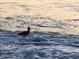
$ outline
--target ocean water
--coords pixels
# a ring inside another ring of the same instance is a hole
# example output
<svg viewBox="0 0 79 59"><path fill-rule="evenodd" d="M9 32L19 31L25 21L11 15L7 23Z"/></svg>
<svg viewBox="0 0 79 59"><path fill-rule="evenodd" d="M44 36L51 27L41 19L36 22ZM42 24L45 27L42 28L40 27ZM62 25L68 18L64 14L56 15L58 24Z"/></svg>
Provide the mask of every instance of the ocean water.
<svg viewBox="0 0 79 59"><path fill-rule="evenodd" d="M1 0L0 3L0 17L4 17L11 16L11 17L15 16L19 15L17 16L21 15L25 15L28 16L26 15L34 16L38 15L45 16L49 16L53 18L60 19L79 19L79 10L78 12L79 8L79 0L72 0L74 1L70 0L60 0L62 1L54 0L28 0L30 1L26 0L6 0L8 1L4 0Z"/></svg>
<svg viewBox="0 0 79 59"><path fill-rule="evenodd" d="M66 20L56 20L49 17L44 17L36 16L38 17L22 16L15 16L17 17L15 17L11 18L13 17L2 18L1 16L0 21L0 29L1 27L0 32L0 59L79 59L79 32L76 31L75 28L78 28L78 23L77 25L78 20L74 21L75 20L70 21ZM28 30L27 29L28 25L29 26L31 27L31 32L29 36L24 37L17 35L20 31Z"/></svg>
<svg viewBox="0 0 79 59"><path fill-rule="evenodd" d="M60 1L56 0L5 0L1 0L0 3L0 59L79 59L79 1L77 0L59 0ZM31 28L31 32L29 36L23 37L16 34L20 33L22 31L28 30L27 29L28 26L32 27Z"/></svg>

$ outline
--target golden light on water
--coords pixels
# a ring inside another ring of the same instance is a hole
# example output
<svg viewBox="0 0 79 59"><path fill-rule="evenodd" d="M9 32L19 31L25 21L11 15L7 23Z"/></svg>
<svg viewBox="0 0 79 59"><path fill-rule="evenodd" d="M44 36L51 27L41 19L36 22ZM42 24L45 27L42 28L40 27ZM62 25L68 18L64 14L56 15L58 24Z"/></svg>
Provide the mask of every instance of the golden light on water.
<svg viewBox="0 0 79 59"><path fill-rule="evenodd" d="M79 0L60 0L62 1L58 0L1 0L0 3L0 17L4 17L18 15L16 16L21 15L28 15L33 16L37 15L44 16L48 16L59 19L79 19L79 10L78 12L79 8L78 5L79 7Z"/></svg>

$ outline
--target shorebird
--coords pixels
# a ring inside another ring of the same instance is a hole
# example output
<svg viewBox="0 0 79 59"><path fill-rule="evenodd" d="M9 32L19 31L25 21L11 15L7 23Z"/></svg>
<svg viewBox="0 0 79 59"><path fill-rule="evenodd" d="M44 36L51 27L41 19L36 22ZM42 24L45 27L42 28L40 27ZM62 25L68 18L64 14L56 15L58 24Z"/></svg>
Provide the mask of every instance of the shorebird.
<svg viewBox="0 0 79 59"><path fill-rule="evenodd" d="M30 32L30 28L29 26L27 31L23 31L19 33L18 34L18 35L23 36L28 36Z"/></svg>

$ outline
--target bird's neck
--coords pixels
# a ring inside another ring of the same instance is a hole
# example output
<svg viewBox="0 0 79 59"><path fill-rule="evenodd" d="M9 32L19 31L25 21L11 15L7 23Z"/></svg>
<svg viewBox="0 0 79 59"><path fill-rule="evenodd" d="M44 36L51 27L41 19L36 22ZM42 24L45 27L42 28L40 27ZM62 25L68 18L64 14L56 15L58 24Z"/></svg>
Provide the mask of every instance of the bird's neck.
<svg viewBox="0 0 79 59"><path fill-rule="evenodd" d="M30 29L28 29L29 34L30 33Z"/></svg>

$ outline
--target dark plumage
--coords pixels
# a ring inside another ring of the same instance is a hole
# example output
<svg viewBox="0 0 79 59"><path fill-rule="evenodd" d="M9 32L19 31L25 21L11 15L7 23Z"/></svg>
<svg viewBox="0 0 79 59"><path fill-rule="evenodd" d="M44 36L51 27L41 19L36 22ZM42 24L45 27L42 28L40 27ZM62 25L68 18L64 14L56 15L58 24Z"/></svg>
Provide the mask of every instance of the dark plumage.
<svg viewBox="0 0 79 59"><path fill-rule="evenodd" d="M7 19L12 19L14 18L8 17L4 18Z"/></svg>
<svg viewBox="0 0 79 59"><path fill-rule="evenodd" d="M27 31L24 31L17 34L21 36L25 36L29 35L30 31L30 27L29 26Z"/></svg>

